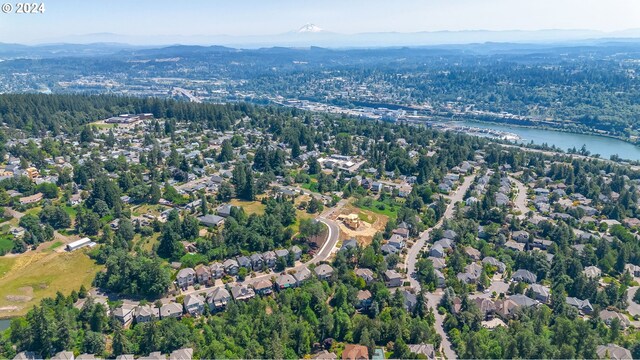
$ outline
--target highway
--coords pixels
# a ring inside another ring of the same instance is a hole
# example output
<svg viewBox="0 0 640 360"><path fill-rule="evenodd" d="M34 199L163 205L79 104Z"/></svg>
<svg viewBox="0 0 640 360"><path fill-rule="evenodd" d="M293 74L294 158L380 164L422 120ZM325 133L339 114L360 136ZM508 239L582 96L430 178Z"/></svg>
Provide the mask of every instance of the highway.
<svg viewBox="0 0 640 360"><path fill-rule="evenodd" d="M455 207L457 202L462 201L464 195L476 178L476 173L465 178L462 185L449 197L450 201L442 218L432 228L428 229L421 233L419 238L409 250L405 259L405 267L409 276L410 286L419 292L421 287L415 276L415 266L420 252L425 246L433 230L441 227L445 219L451 218L454 214ZM437 292L426 294L428 306L432 309L435 316L435 327L436 331L442 338L441 349L447 359L457 359L456 354L443 328L444 316L439 314L437 310L438 305L442 296L442 291L438 290Z"/></svg>

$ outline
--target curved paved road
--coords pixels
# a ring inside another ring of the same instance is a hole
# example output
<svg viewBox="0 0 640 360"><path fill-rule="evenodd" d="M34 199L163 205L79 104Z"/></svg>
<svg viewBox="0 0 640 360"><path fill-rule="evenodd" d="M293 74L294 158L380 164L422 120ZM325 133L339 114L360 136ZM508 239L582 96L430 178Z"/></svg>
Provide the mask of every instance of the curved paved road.
<svg viewBox="0 0 640 360"><path fill-rule="evenodd" d="M419 238L409 250L405 259L405 267L409 276L410 286L420 292L421 287L419 283L415 278L415 265L419 254L426 244L432 231L442 226L445 219L451 218L454 214L455 206L457 202L462 201L465 193L476 178L476 173L466 177L461 185L450 198L450 202L447 207L443 216L432 228L428 229L421 233ZM439 314L437 310L438 305L442 296L442 291L440 290L433 293L427 294L427 298L428 306L432 309L435 316L435 328L437 333L442 337L442 341L441 345L442 351L447 359L457 359L456 354L443 328L444 316Z"/></svg>

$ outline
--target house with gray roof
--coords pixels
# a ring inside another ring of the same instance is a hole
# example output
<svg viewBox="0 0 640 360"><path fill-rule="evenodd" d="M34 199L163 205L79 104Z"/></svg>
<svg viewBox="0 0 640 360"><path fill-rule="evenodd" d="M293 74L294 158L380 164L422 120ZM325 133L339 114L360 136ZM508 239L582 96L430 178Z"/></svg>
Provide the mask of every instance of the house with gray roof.
<svg viewBox="0 0 640 360"><path fill-rule="evenodd" d="M231 294L235 301L243 301L248 300L254 297L255 297L255 291L247 286L242 284L234 285L231 289Z"/></svg>
<svg viewBox="0 0 640 360"><path fill-rule="evenodd" d="M596 351L597 354L600 359L623 360L629 360L633 359L631 352L627 349L614 344L609 344L605 345L601 345L597 346Z"/></svg>
<svg viewBox="0 0 640 360"><path fill-rule="evenodd" d="M214 228L219 226L223 224L224 222L224 218L220 216L216 215L209 214L207 215L201 216L197 218L201 225Z"/></svg>
<svg viewBox="0 0 640 360"><path fill-rule="evenodd" d="M264 265L264 260L262 254L257 253L253 253L249 258L250 258L252 267L254 271L259 271L263 269Z"/></svg>
<svg viewBox="0 0 640 360"><path fill-rule="evenodd" d="M268 295L272 293L273 288L273 284L268 280L260 280L252 285L254 290L257 294L264 295Z"/></svg>
<svg viewBox="0 0 640 360"><path fill-rule="evenodd" d="M204 311L205 302L205 298L201 295L197 294L190 294L185 296L183 300L183 304L185 311L193 316L201 315Z"/></svg>
<svg viewBox="0 0 640 360"><path fill-rule="evenodd" d="M316 266L314 270L314 273L315 271L317 277L321 280L325 280L329 278L333 275L333 269L330 265L326 264L321 264L317 266Z"/></svg>
<svg viewBox="0 0 640 360"><path fill-rule="evenodd" d="M374 280L374 276L373 272L369 269L365 268L359 268L355 270L356 277L357 276L361 278L368 284Z"/></svg>
<svg viewBox="0 0 640 360"><path fill-rule="evenodd" d="M530 271L523 269L519 269L512 275L512 279L515 281L525 282L531 284L535 283L537 279L537 276Z"/></svg>
<svg viewBox="0 0 640 360"><path fill-rule="evenodd" d="M305 266L300 269L296 271L293 275L296 281L297 285L299 285L311 277L311 271Z"/></svg>
<svg viewBox="0 0 640 360"><path fill-rule="evenodd" d="M296 279L293 275L287 274L281 274L283 275L279 275L276 279L276 285L277 289L281 290L286 289L291 287L295 287L298 283Z"/></svg>
<svg viewBox="0 0 640 360"><path fill-rule="evenodd" d="M533 299L537 300L543 303L548 303L550 300L550 291L548 287L538 284L532 284L527 291Z"/></svg>
<svg viewBox="0 0 640 360"><path fill-rule="evenodd" d="M293 253L294 258L296 261L300 260L302 254L302 250L296 245L295 245L291 247L290 252Z"/></svg>
<svg viewBox="0 0 640 360"><path fill-rule="evenodd" d="M223 287L215 287L212 292L208 294L207 298L207 302L212 312L219 311L225 308L227 304L231 299L231 296L227 289Z"/></svg>
<svg viewBox="0 0 640 360"><path fill-rule="evenodd" d="M429 253L430 257L439 258L444 258L446 253L443 247L439 244L435 244L434 247L433 245L429 251Z"/></svg>
<svg viewBox="0 0 640 360"><path fill-rule="evenodd" d="M589 314L593 312L593 308L588 299L582 300L575 297L566 297L566 302L567 304L576 308L582 313L585 314Z"/></svg>
<svg viewBox="0 0 640 360"><path fill-rule="evenodd" d="M185 289L189 286L193 285L195 283L196 279L196 273L194 269L190 268L182 268L178 273L176 277L176 279L177 283L180 288Z"/></svg>
<svg viewBox="0 0 640 360"><path fill-rule="evenodd" d="M224 261L222 265L224 269L225 273L230 274L228 275L233 275L237 274L239 269L239 265L237 261L233 259L228 259Z"/></svg>
<svg viewBox="0 0 640 360"><path fill-rule="evenodd" d="M402 286L403 280L402 276L396 271L394 270L388 270L384 272L385 281L385 285L388 287L398 287Z"/></svg>
<svg viewBox="0 0 640 360"><path fill-rule="evenodd" d="M161 319L173 317L174 318L178 318L182 317L183 311L183 306L180 304L173 302L169 302L171 303L164 304L160 309L160 315Z"/></svg>
<svg viewBox="0 0 640 360"><path fill-rule="evenodd" d="M136 323L141 323L148 322L160 317L159 309L153 306L149 305L141 305L136 307L134 314L134 316Z"/></svg>

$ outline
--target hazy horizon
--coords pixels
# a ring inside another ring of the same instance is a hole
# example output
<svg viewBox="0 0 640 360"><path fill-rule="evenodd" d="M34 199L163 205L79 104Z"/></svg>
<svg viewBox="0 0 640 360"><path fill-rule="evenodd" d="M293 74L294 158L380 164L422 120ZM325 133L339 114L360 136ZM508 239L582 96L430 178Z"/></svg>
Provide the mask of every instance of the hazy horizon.
<svg viewBox="0 0 640 360"><path fill-rule="evenodd" d="M117 35L136 38L142 42L165 37L184 38L273 36L294 31L305 24L312 23L329 32L339 34L486 31L586 30L610 33L640 28L640 2L632 0L597 1L593 0L542 0L534 2L519 0L430 0L369 1L357 0L345 2L337 0L317 1L302 1L286 0L270 1L248 0L235 2L195 0L185 4L163 0L141 0L134 2L120 0L106 1L50 0L45 2L45 14L0 14L0 42L31 44L66 41L94 35Z"/></svg>

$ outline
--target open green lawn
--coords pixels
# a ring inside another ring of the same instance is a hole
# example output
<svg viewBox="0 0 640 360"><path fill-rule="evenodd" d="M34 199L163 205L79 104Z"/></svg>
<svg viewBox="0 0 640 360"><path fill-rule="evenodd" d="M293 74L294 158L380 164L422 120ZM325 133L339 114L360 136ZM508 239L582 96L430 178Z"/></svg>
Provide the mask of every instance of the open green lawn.
<svg viewBox="0 0 640 360"><path fill-rule="evenodd" d="M57 241L52 244L45 250L50 251L52 251L61 246L64 244L62 241Z"/></svg>
<svg viewBox="0 0 640 360"><path fill-rule="evenodd" d="M96 274L101 268L82 251L70 252L30 252L13 257L0 257L0 317L23 315L43 298L48 297L54 297L58 290L67 296L73 289L78 290L82 284L89 288Z"/></svg>
<svg viewBox="0 0 640 360"><path fill-rule="evenodd" d="M354 201L353 205L362 209L368 210L373 212L379 214L387 216L391 220L395 220L397 217L397 207L392 200L387 200L383 202L376 200L372 200L370 206L365 206L364 202L360 201Z"/></svg>
<svg viewBox="0 0 640 360"><path fill-rule="evenodd" d="M42 209L41 205L36 207L32 208L25 211L25 214L30 214L37 215Z"/></svg>
<svg viewBox="0 0 640 360"><path fill-rule="evenodd" d="M13 236L11 235L1 235L0 238L0 254L6 253L10 252L13 248Z"/></svg>
<svg viewBox="0 0 640 360"><path fill-rule="evenodd" d="M70 206L67 205L62 207L67 214L69 215L72 220L75 220L77 213L76 209Z"/></svg>
<svg viewBox="0 0 640 360"><path fill-rule="evenodd" d="M236 199L231 199L230 204L234 206L242 207L247 214L251 214L254 213L259 215L264 214L265 210L265 205L258 201L247 201Z"/></svg>

